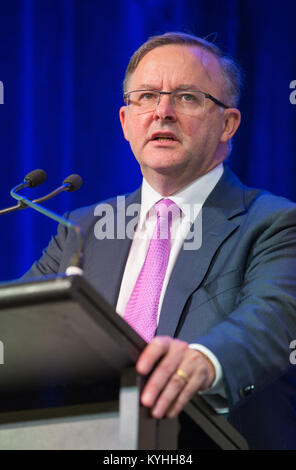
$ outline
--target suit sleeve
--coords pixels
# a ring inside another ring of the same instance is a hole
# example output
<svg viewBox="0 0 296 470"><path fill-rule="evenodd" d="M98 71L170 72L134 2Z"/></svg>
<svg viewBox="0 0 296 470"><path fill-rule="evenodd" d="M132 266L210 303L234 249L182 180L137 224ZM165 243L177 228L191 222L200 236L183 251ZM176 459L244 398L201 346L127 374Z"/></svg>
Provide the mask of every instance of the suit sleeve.
<svg viewBox="0 0 296 470"><path fill-rule="evenodd" d="M259 390L283 374L289 367L290 342L296 338L296 211L294 207L283 211L277 211L276 215L264 221L264 227L248 254L243 283L237 298L235 308L224 321L218 324L196 341L212 351L217 357L222 365L225 382L230 405L234 407L242 398L240 391L249 385Z"/></svg>
<svg viewBox="0 0 296 470"><path fill-rule="evenodd" d="M46 249L43 250L43 253L39 260L34 263L28 272L24 274L20 280L23 281L29 281L29 280L37 277L41 277L58 274L61 270L61 266L64 255L64 249L66 242L68 234L68 228L60 224L58 227L57 234L51 238L50 242Z"/></svg>

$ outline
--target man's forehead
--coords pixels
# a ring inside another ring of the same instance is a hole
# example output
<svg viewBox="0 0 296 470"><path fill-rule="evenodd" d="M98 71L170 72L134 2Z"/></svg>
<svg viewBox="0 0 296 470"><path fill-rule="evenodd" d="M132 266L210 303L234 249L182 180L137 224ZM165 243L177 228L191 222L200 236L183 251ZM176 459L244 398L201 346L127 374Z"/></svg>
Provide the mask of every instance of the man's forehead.
<svg viewBox="0 0 296 470"><path fill-rule="evenodd" d="M223 79L220 65L218 59L210 52L198 46L192 45L187 45L172 44L168 45L160 46L148 52L140 61L131 78L138 79L141 81L136 86L149 85L150 80L157 77L161 70L176 64L174 75L178 76L191 67L197 73L203 73L211 82L216 83L222 79ZM149 78L147 83L145 79L150 70L152 73L155 69L156 74ZM184 85L185 86L191 82L190 77L186 78ZM147 88L146 86L142 88Z"/></svg>

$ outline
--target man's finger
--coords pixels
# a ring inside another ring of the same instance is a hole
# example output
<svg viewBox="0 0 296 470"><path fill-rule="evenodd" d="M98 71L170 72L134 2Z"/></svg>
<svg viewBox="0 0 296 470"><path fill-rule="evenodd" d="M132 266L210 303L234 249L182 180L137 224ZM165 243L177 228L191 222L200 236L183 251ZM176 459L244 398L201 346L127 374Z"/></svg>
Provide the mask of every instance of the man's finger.
<svg viewBox="0 0 296 470"><path fill-rule="evenodd" d="M145 375L150 373L155 365L159 360L163 356L164 356L169 349L170 343L174 340L167 336L162 336L160 337L155 337L145 348L138 359L136 366L137 372L140 374Z"/></svg>
<svg viewBox="0 0 296 470"><path fill-rule="evenodd" d="M191 349L187 349L186 353L182 362L174 370L154 405L152 412L152 414L155 418L159 418L163 417L180 395L185 389L193 394L199 387L201 383L201 378L198 372L199 357L197 352ZM184 396L186 396L186 391Z"/></svg>
<svg viewBox="0 0 296 470"><path fill-rule="evenodd" d="M151 411L153 416L159 419L166 415L169 417L174 417L180 412L195 393L203 388L205 383L209 383L208 377L211 377L211 368L208 362L199 352L188 348L183 360L171 375L169 379L156 399Z"/></svg>
<svg viewBox="0 0 296 470"><path fill-rule="evenodd" d="M199 383L192 385L188 382L183 388L180 393L177 397L171 404L171 406L167 409L165 413L167 418L173 418L177 416L183 409L190 399L192 398L199 388Z"/></svg>
<svg viewBox="0 0 296 470"><path fill-rule="evenodd" d="M146 364L149 372L155 364L159 361L146 384L141 396L141 400L144 406L152 407L155 403L159 395L165 387L173 374L177 369L184 356L185 352L188 351L188 347L187 343L178 340L174 340L171 338L159 338L154 344L150 343L146 348ZM147 369L140 367L144 364L143 363L137 363L137 371L140 373ZM144 354L141 359L145 360ZM161 341L162 345L158 342Z"/></svg>
<svg viewBox="0 0 296 470"><path fill-rule="evenodd" d="M159 419L163 417L167 412L175 401L176 401L183 390L188 385L190 378L188 378L188 382L186 381L175 372L171 377L169 381L158 398L156 402L151 411L152 417Z"/></svg>

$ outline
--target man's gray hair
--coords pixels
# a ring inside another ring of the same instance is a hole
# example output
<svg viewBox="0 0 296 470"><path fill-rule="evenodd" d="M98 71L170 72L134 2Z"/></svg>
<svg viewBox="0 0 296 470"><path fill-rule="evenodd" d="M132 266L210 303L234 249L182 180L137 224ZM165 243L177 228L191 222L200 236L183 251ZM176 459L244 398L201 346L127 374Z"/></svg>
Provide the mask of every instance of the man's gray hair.
<svg viewBox="0 0 296 470"><path fill-rule="evenodd" d="M144 56L153 49L166 45L196 46L213 54L218 59L225 82L225 94L226 104L231 107L237 107L239 102L242 82L242 73L240 67L232 57L223 53L219 47L212 43L202 38L184 33L176 32L171 32L150 37L142 46L135 51L131 58L127 67L123 84L123 91L127 92L127 86L130 77Z"/></svg>

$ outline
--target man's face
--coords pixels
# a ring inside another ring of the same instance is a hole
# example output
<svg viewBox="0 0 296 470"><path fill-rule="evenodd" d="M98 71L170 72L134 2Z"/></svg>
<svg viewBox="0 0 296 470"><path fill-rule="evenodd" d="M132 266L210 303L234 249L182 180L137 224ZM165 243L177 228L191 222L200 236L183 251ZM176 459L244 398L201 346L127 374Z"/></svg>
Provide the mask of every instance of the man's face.
<svg viewBox="0 0 296 470"><path fill-rule="evenodd" d="M153 186L153 180L158 176L175 178L180 181L180 187L184 186L213 168L227 156L227 143L237 129L239 121L231 136L227 115L228 110L225 111L210 100L206 99L205 111L197 117L183 114L176 111L168 95L162 95L159 104L155 110L140 114L134 113L125 106L120 109L120 117L124 135L128 141L146 179ZM156 48L145 55L128 81L128 91L147 89L162 91L172 91L189 85L189 89L207 92L223 102L225 100L224 81L218 62L213 55L195 47L175 45L169 45ZM155 136L168 133L174 140L155 139ZM224 130L228 127L228 133Z"/></svg>

